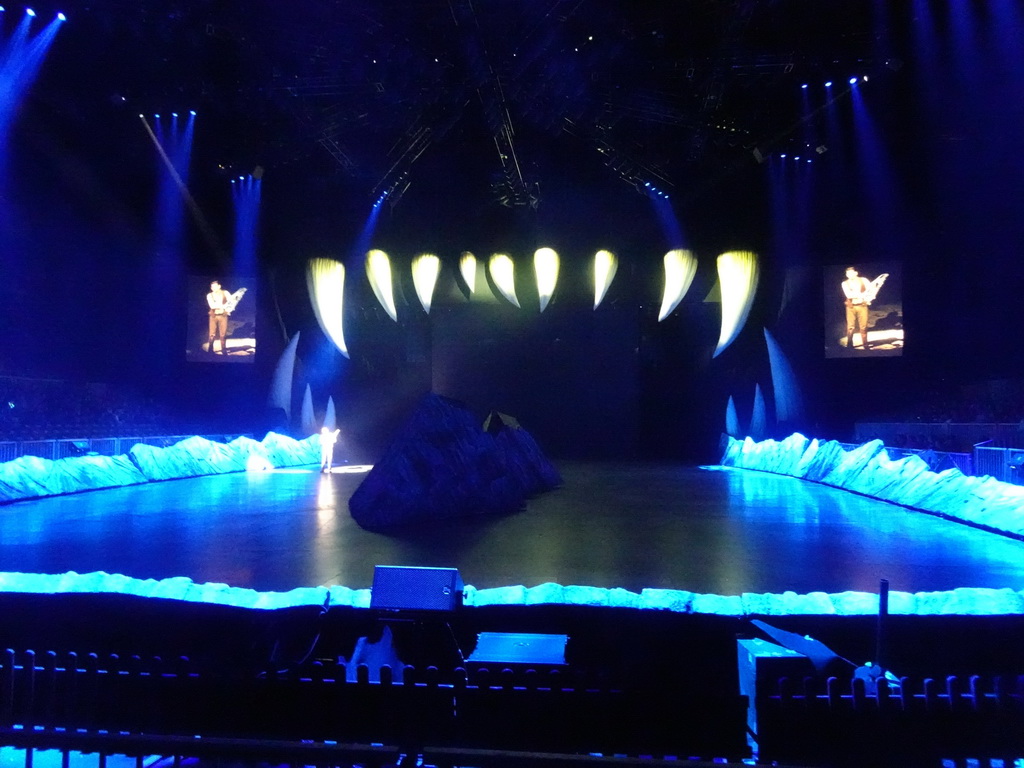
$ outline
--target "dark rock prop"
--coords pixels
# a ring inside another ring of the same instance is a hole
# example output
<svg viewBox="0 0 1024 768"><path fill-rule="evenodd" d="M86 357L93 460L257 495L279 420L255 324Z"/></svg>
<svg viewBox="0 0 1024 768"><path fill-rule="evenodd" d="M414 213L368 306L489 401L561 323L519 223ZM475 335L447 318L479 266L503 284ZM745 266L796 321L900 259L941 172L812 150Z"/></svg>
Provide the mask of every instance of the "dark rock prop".
<svg viewBox="0 0 1024 768"><path fill-rule="evenodd" d="M454 400L432 394L427 395L350 499L349 508L354 520L364 528L375 530L449 518L512 513L521 509L529 495L556 487L562 481L528 433L520 427L501 427L496 437L481 428L468 408Z"/></svg>

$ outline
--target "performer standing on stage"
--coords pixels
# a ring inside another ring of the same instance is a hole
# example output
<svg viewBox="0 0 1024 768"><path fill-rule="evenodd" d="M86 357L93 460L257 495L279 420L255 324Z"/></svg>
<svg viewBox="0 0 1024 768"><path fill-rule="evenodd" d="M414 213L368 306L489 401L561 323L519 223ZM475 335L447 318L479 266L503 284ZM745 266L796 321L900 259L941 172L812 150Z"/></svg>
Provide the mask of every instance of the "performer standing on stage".
<svg viewBox="0 0 1024 768"><path fill-rule="evenodd" d="M887 277L887 273L881 275L873 281L860 276L855 267L850 266L846 268L846 279L841 285L845 298L845 308L847 331L847 349L853 349L853 337L855 332L859 332L862 340L861 348L866 351L869 347L868 336L868 308Z"/></svg>
<svg viewBox="0 0 1024 768"><path fill-rule="evenodd" d="M218 338L220 342L220 351L223 356L227 354L226 346L227 322L229 314L228 305L232 295L222 288L218 280L214 280L210 286L210 291L206 296L209 309L209 344L208 351L215 354L214 342Z"/></svg>
<svg viewBox="0 0 1024 768"><path fill-rule="evenodd" d="M215 339L220 340L220 351L221 355L227 355L226 340L228 329L228 318L246 292L244 287L233 293L223 290L219 281L213 280L210 286L210 291L206 297L209 310L208 351L215 354L214 343Z"/></svg>
<svg viewBox="0 0 1024 768"><path fill-rule="evenodd" d="M330 472L332 467L334 447L340 433L340 429L330 430L325 425L321 430L320 434L321 456L321 472L326 473Z"/></svg>

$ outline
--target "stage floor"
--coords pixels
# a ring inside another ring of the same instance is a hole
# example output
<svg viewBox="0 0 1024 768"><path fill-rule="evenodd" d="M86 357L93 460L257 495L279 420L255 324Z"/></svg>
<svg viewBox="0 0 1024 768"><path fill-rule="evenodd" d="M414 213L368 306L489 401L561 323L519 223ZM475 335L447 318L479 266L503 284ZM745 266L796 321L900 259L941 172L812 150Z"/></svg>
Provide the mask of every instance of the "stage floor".
<svg viewBox="0 0 1024 768"><path fill-rule="evenodd" d="M481 588L552 583L628 589L665 588L712 594L877 591L881 577L895 590L913 592L972 587L1024 589L1024 542L800 479L745 470L642 464L559 463L565 486L531 500L525 510L513 516L447 521L387 535L361 530L350 517L346 502L365 475L358 473L319 474L315 468L209 476L0 505L0 571L38 573L105 571L140 578L188 577L197 582L217 582L269 592L322 584L369 588L375 564L458 568L466 584Z"/></svg>

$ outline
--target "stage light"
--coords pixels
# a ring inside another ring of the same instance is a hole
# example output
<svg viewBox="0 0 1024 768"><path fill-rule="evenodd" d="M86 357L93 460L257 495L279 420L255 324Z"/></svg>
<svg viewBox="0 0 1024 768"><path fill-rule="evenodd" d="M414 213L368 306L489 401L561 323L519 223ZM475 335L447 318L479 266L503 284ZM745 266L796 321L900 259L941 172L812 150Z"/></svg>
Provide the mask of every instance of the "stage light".
<svg viewBox="0 0 1024 768"><path fill-rule="evenodd" d="M477 268L477 261L474 255L470 252L466 251L461 254L459 266L460 273L469 290L470 294L475 293L476 276Z"/></svg>
<svg viewBox="0 0 1024 768"><path fill-rule="evenodd" d="M392 273L388 255L382 250L374 249L367 252L366 263L366 272L372 288L379 302L391 318L397 322L397 313L393 294Z"/></svg>
<svg viewBox="0 0 1024 768"><path fill-rule="evenodd" d="M849 81L850 85L855 85L858 81L858 77L851 77Z"/></svg>
<svg viewBox="0 0 1024 768"><path fill-rule="evenodd" d="M174 112L172 112L172 116L173 118L177 118L178 117L178 113Z"/></svg>
<svg viewBox="0 0 1024 768"><path fill-rule="evenodd" d="M58 12L57 17L56 15L57 20L63 22L67 20L65 14L62 12Z"/></svg>
<svg viewBox="0 0 1024 768"><path fill-rule="evenodd" d="M785 159L787 156L787 154L785 153L781 153L780 156L780 158Z"/></svg>
<svg viewBox="0 0 1024 768"><path fill-rule="evenodd" d="M348 354L343 331L343 305L345 270L344 265L337 261L324 258L314 258L307 263L307 285L310 298L318 323L325 334L347 358Z"/></svg>
<svg viewBox="0 0 1024 768"><path fill-rule="evenodd" d="M489 266L491 277L499 291L507 300L519 309L520 305L515 291L514 270L514 264L511 258L506 254L497 253L491 256Z"/></svg>
<svg viewBox="0 0 1024 768"><path fill-rule="evenodd" d="M661 307L658 319L659 323L665 319L680 303L688 291L696 272L697 260L690 250L675 249L665 253L664 260L665 281Z"/></svg>
<svg viewBox="0 0 1024 768"><path fill-rule="evenodd" d="M191 110L190 113L191 116L196 116L197 114L195 110Z"/></svg>
<svg viewBox="0 0 1024 768"><path fill-rule="evenodd" d="M801 85L801 89L805 90L808 89L808 85L809 84L805 83Z"/></svg>
<svg viewBox="0 0 1024 768"><path fill-rule="evenodd" d="M614 278L619 263L614 253L606 250L599 250L594 256L594 285L595 291L594 310L601 304Z"/></svg>
<svg viewBox="0 0 1024 768"><path fill-rule="evenodd" d="M440 270L440 260L436 255L425 253L416 257L412 264L412 272L414 285L418 298L426 313L430 312L433 294Z"/></svg>
<svg viewBox="0 0 1024 768"><path fill-rule="evenodd" d="M862 79L864 82L868 82L869 81L869 77L868 75L864 75L862 78Z"/></svg>
<svg viewBox="0 0 1024 768"><path fill-rule="evenodd" d="M717 356L733 342L743 328L753 302L759 279L759 266L756 253L748 251L735 251L721 254L718 258L717 263L721 291L722 313L722 321L720 338L713 356Z"/></svg>
<svg viewBox="0 0 1024 768"><path fill-rule="evenodd" d="M545 247L537 250L534 255L534 265L538 290L540 311L543 312L548 304L556 286L559 270L559 256L553 249Z"/></svg>
<svg viewBox="0 0 1024 768"><path fill-rule="evenodd" d="M25 10L27 16L34 17L36 16L36 12L31 8L26 8Z"/></svg>
<svg viewBox="0 0 1024 768"><path fill-rule="evenodd" d="M829 81L825 82L825 87L827 88L832 86L832 81Z"/></svg>

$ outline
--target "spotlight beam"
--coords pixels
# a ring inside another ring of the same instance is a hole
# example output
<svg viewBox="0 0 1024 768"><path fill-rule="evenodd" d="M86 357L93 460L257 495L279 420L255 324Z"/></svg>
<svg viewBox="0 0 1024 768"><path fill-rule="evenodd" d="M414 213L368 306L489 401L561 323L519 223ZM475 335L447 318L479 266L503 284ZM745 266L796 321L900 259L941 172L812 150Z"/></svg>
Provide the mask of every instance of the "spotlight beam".
<svg viewBox="0 0 1024 768"><path fill-rule="evenodd" d="M147 133L157 150L168 171L174 180L210 250L221 260L222 264L226 263L227 257L214 231L189 191L186 185L149 124L143 115L139 115L140 119Z"/></svg>

